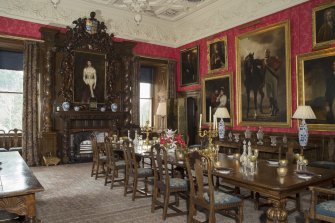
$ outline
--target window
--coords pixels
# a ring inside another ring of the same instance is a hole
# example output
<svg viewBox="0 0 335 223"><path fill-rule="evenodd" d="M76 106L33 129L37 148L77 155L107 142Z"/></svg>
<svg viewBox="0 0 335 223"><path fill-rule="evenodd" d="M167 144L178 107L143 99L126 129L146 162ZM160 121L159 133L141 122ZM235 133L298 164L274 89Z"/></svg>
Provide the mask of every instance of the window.
<svg viewBox="0 0 335 223"><path fill-rule="evenodd" d="M152 105L153 97L152 99L153 91L153 83L152 85L153 77L153 68L151 67L141 67L140 76L140 126L144 126L146 123L146 121L149 121L149 126L152 126Z"/></svg>
<svg viewBox="0 0 335 223"><path fill-rule="evenodd" d="M1 107L0 112L0 128L7 132L11 129L17 128L22 130L22 119L23 97L23 52L13 52L0 50L0 103Z"/></svg>

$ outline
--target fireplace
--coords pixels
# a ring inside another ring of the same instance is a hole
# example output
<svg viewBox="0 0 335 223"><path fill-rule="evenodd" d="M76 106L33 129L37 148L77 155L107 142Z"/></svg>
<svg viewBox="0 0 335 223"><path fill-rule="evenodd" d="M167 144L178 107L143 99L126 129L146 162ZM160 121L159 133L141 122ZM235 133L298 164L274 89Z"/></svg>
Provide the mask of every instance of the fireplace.
<svg viewBox="0 0 335 223"><path fill-rule="evenodd" d="M93 131L95 132L89 131L81 131L83 132L78 132L70 134L70 161L71 163L76 162L88 162L92 161L93 155L92 144L90 138L91 135L94 134L96 135L98 144L99 143L103 143L105 137L109 134L106 132L101 132Z"/></svg>

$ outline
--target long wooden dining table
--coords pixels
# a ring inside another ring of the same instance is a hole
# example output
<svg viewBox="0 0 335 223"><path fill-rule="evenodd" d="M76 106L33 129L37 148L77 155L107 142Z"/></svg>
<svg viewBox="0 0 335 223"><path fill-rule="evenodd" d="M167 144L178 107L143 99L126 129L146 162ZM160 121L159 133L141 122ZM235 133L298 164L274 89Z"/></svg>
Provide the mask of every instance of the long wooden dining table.
<svg viewBox="0 0 335 223"><path fill-rule="evenodd" d="M268 223L273 222L287 222L288 212L286 208L286 204L289 197L305 190L310 186L321 185L328 185L332 184L335 177L335 171L331 171L326 169L311 167L307 167L307 172L314 175L309 179L301 179L297 173L295 164L288 164L287 167L288 170L286 176L282 177L278 176L277 171L278 165L271 165L265 160L259 160L257 163L257 167L254 174L251 174L247 172L242 172L239 160L235 159L231 159L226 156L222 155L219 158L219 166L222 167L231 169L231 171L222 171L214 169L213 175L221 178L223 182L239 187L248 189L254 192L257 192L266 197L273 204L266 212Z"/></svg>
<svg viewBox="0 0 335 223"><path fill-rule="evenodd" d="M6 211L20 215L24 215L26 217L25 222L40 222L36 217L36 208L35 193L39 192L44 191L43 187L34 175L21 156L18 152L0 152L0 161L1 165L0 174L0 209L6 210Z"/></svg>
<svg viewBox="0 0 335 223"><path fill-rule="evenodd" d="M309 179L303 179L299 177L296 171L296 164L291 163L286 166L288 170L286 176L280 177L277 172L278 165L271 165L265 160L257 160L257 168L255 169L255 173L251 174L247 172L243 172L240 163L238 159L231 158L224 154L219 154L216 162L219 163L219 167L229 169L232 171L220 171L219 168L214 168L212 172L214 177L221 178L223 182L237 187L249 189L250 191L257 192L268 199L269 203L273 205L266 211L267 223L279 222L280 223L287 223L288 211L286 208L286 203L291 196L306 190L310 186L330 185L334 183L335 179L335 171L328 170L326 169L307 166L306 172L315 175ZM170 164L176 166L185 168L184 164L171 150L168 154L168 159ZM143 159L146 158L151 158L150 153L150 146L145 147L147 148L139 147L135 149L135 153Z"/></svg>

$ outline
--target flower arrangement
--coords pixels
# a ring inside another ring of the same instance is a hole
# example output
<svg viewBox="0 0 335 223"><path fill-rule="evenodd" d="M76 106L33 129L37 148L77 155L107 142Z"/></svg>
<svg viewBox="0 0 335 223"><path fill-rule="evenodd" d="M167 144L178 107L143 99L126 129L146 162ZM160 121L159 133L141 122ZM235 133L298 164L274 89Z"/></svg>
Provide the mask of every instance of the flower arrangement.
<svg viewBox="0 0 335 223"><path fill-rule="evenodd" d="M175 148L178 146L180 146L182 148L186 148L187 146L184 140L182 135L180 134L176 134L176 131L178 130L173 131L172 129L168 129L166 132L161 134L160 139L160 144L165 146L166 147L171 148Z"/></svg>

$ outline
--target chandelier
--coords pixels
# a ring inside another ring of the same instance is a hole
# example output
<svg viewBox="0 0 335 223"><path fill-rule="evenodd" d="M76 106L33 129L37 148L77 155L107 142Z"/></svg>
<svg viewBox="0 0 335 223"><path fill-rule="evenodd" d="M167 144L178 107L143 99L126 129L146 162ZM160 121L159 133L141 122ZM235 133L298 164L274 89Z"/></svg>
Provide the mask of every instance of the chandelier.
<svg viewBox="0 0 335 223"><path fill-rule="evenodd" d="M129 9L131 11L135 13L134 18L135 21L138 26L142 20L142 16L141 13L142 13L146 10L150 10L150 8L148 0L123 0L123 2Z"/></svg>

